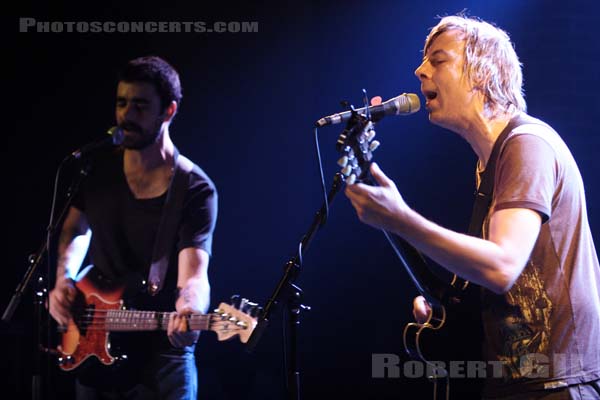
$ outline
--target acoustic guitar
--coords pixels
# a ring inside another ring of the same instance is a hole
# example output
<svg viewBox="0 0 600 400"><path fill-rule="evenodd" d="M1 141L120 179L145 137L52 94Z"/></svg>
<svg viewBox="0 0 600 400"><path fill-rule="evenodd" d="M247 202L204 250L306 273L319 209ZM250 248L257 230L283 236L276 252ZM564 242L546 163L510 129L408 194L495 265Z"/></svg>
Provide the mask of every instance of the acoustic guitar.
<svg viewBox="0 0 600 400"><path fill-rule="evenodd" d="M469 283L455 275L447 282L434 272L420 252L398 235L383 230L384 235L395 252L418 291L431 304L432 312L424 323L412 322L407 324L403 332L403 342L406 351L411 358L422 361L427 364L433 379L447 376L447 372L436 363L428 362L421 349L420 338L424 330L440 330L446 322L446 305L459 302L461 294L467 287ZM373 157L373 152L380 146L380 142L374 139L376 134L374 124L369 115L363 115L354 111L352 116L337 141L336 148L341 155L338 164L347 184L362 183L372 185L376 184L369 172Z"/></svg>

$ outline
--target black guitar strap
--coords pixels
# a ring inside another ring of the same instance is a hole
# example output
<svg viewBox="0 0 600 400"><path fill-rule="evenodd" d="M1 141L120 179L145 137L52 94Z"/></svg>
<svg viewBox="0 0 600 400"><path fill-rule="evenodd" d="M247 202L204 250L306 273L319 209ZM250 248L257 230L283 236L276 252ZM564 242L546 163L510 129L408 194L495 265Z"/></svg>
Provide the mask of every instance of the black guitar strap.
<svg viewBox="0 0 600 400"><path fill-rule="evenodd" d="M475 199L472 212L471 220L469 225L468 234L477 237L481 237L484 220L489 211L492 202L495 176L496 164L499 157L502 146L511 131L517 127L526 124L540 124L540 121L534 119L525 114L521 113L511 119L508 124L500 134L495 142L485 170L481 177L481 181L475 195Z"/></svg>
<svg viewBox="0 0 600 400"><path fill-rule="evenodd" d="M193 168L193 163L185 157L180 155L176 147L174 154L175 162L175 169L170 182L159 225L155 240L151 264L148 279L148 292L152 295L156 295L163 287L168 266L174 244L177 237L177 230L181 222L183 205L189 181L188 174Z"/></svg>

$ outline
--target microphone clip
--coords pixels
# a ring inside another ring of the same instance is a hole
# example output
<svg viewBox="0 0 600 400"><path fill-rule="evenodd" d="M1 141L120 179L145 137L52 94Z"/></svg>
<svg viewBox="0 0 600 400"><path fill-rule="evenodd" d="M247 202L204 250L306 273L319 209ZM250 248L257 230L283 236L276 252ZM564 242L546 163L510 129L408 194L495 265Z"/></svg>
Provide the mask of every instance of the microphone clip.
<svg viewBox="0 0 600 400"><path fill-rule="evenodd" d="M124 140L124 134L122 129L118 126L114 126L107 130L106 134L110 136L108 136L96 141L85 145L78 149L72 152L67 158L73 160L77 160L90 154L101 149L121 145Z"/></svg>

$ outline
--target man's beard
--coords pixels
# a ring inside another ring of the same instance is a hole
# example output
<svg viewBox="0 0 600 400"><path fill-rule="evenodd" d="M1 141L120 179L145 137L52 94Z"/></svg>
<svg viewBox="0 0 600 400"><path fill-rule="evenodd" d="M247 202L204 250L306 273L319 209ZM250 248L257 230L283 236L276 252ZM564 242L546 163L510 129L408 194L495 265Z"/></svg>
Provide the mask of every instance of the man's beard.
<svg viewBox="0 0 600 400"><path fill-rule="evenodd" d="M136 124L131 122L126 122L120 125L121 129L137 133L136 137L126 136L123 142L123 146L125 149L136 150L142 150L156 143L161 135L161 130L162 120L156 123L151 129L146 131Z"/></svg>

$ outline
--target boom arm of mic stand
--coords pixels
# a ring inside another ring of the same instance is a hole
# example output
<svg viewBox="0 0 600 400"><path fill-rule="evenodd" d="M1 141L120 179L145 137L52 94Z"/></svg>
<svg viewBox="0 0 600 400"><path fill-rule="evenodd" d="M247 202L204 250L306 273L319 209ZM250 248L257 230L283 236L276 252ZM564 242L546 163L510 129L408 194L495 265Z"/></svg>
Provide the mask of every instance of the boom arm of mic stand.
<svg viewBox="0 0 600 400"><path fill-rule="evenodd" d="M258 320L257 325L253 331L246 345L246 352L251 353L255 348L268 325L272 313L275 306L285 294L288 287L294 282L298 275L300 263L302 256L308 248L317 231L324 224L327 211L327 206L324 202L320 209L316 214L310 227L307 233L303 236L299 252L290 260L286 264L283 275L265 306ZM344 181L343 175L338 172L335 176L327 198L328 203L331 204L341 188Z"/></svg>

